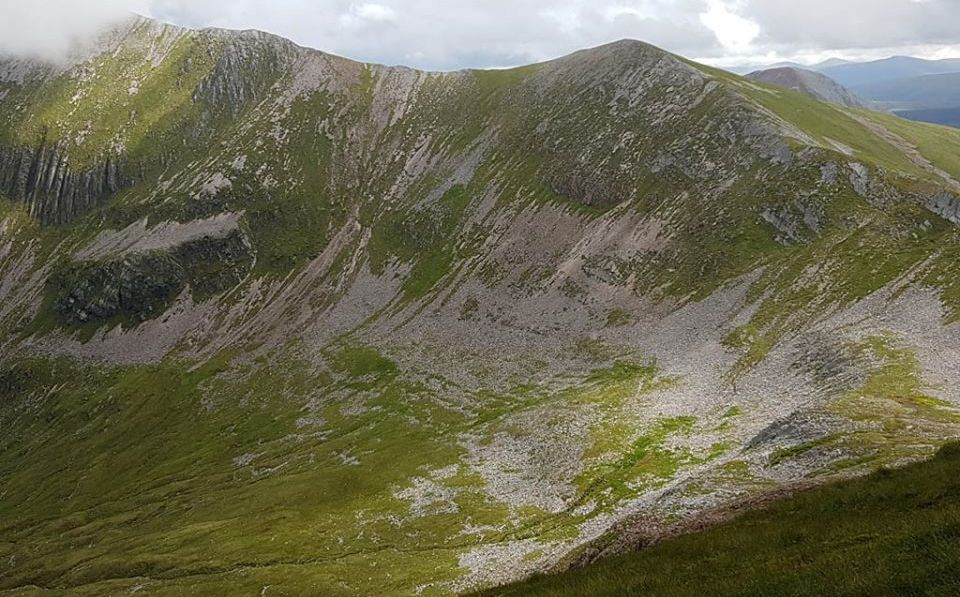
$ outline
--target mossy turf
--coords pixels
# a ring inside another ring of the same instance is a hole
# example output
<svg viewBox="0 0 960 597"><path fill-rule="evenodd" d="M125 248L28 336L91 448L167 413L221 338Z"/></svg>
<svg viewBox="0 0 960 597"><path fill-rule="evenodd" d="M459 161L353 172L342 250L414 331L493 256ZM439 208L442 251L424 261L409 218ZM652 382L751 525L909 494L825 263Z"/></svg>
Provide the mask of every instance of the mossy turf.
<svg viewBox="0 0 960 597"><path fill-rule="evenodd" d="M521 386L509 393L479 392L482 409L471 415L452 395L458 393L469 402L471 392L438 377L426 378L399 365L379 350L346 339L326 350L327 367L319 370L290 356L295 347L249 361L230 351L202 364L170 360L151 366L103 367L29 357L0 367L0 473L0 560L11 564L0 570L0 590L22 589L97 596L140 587L151 594L258 592L270 584L278 594L406 594L422 583L433 583L424 594L449 594L447 583L462 577L459 557L481 546L515 540L572 541L587 515L512 506L489 496L484 478L463 463L469 460L461 439L466 435L489 438L513 431L512 416L530 409L601 407L615 412L623 401L658 383L655 365L622 360L571 379L571 387L560 391ZM671 434L688 431L693 421L664 420L651 430L645 447L662 458L655 473L664 477L681 465L658 445ZM623 484L653 465L637 461L629 466L592 468L590 492L614 484L624 496L637 493ZM597 440L616 431L604 429L616 418L596 425Z"/></svg>
<svg viewBox="0 0 960 597"><path fill-rule="evenodd" d="M736 595L740 596L861 595L956 595L960 590L960 444L944 447L933 460L897 470L882 470L866 478L833 484L779 502L707 531L671 539L642 551L555 576L540 576L518 584L480 594L485 597L534 596L576 597Z"/></svg>

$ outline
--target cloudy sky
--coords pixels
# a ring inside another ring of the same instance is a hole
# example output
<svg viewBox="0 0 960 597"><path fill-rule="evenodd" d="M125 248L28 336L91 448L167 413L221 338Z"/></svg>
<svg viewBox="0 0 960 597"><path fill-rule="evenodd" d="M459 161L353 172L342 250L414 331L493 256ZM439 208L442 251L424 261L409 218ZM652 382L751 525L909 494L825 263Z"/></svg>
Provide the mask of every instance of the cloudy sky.
<svg viewBox="0 0 960 597"><path fill-rule="evenodd" d="M862 59L907 54L929 57L960 57L960 0L270 0L0 0L0 52L57 56L75 41L130 11L181 25L195 27L254 28L273 32L306 45L361 60L439 70L469 67L505 67L551 58L579 49L626 37L640 39L692 58L722 66L769 63L787 59L812 62L831 57Z"/></svg>

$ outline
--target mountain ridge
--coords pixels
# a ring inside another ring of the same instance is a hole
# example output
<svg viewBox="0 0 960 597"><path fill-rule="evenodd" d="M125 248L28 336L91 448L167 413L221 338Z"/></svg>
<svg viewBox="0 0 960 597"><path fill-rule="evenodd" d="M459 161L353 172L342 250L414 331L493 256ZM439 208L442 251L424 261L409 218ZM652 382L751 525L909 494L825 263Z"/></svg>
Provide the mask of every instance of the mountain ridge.
<svg viewBox="0 0 960 597"><path fill-rule="evenodd" d="M822 73L853 89L861 85L919 75L956 72L960 69L960 59L927 60L906 56L895 56L890 58L862 63L853 63L829 67L821 69Z"/></svg>
<svg viewBox="0 0 960 597"><path fill-rule="evenodd" d="M148 22L133 27L115 49L42 81L0 82L0 149L20 158L0 179L18 179L40 138L62 146L55 159L29 161L49 195L21 193L0 202L0 384L0 470L10 489L0 500L0 557L15 563L0 573L0 590L31 586L93 594L144 588L159 592L279 590L335 594L449 594L508 581L549 568L633 514L675 520L808 476L816 482L924 458L957 434L957 330L960 300L956 132L838 106L703 67L639 42L621 42L517 70L432 73L357 63L257 35L174 33ZM126 184L75 212L62 207L63 188L110 159Z"/></svg>

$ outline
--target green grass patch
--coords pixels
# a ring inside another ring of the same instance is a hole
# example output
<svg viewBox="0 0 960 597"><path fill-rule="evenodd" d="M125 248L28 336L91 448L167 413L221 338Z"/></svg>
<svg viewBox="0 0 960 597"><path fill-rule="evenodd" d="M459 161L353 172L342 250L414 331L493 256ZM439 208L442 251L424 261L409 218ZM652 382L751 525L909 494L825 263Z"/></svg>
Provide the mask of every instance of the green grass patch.
<svg viewBox="0 0 960 597"><path fill-rule="evenodd" d="M371 376L377 377L388 376L395 376L397 372L397 365L392 361L373 348L362 346L348 346L335 354L330 361L333 370L356 378Z"/></svg>
<svg viewBox="0 0 960 597"><path fill-rule="evenodd" d="M633 316L625 310L617 308L610 311L607 316L606 323L606 327L621 327L629 325L633 322Z"/></svg>

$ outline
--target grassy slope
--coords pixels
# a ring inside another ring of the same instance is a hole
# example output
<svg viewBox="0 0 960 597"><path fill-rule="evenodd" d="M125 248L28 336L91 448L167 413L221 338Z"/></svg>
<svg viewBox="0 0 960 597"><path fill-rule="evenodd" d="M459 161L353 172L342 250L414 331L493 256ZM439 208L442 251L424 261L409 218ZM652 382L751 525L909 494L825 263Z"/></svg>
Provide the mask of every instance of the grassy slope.
<svg viewBox="0 0 960 597"><path fill-rule="evenodd" d="M620 363L557 392L520 388L506 396L480 392L479 420L467 418L448 398L463 388L423 386L424 373L401 371L374 352L354 347L331 347L330 372L316 372L286 354L274 355L242 382L226 382L230 353L197 369L172 360L153 367L105 368L36 361L7 372L11 389L1 410L0 469L7 494L0 502L0 558L20 560L14 572L0 572L0 588L28 583L95 594L145 583L157 592L256 591L268 583L276 593L400 591L427 579L442 581L459 576L458 555L475 546L509 538L568 538L583 518L569 513L511 512L479 491L482 480L461 470L440 485L457 494L458 513L441 512L395 525L409 514L409 502L393 495L416 477L463 459L458 433L523 435L506 415L543 406L561 412L579 406L602 411L586 454L597 459L576 481L580 504L596 500L601 509L663 483L683 468L715 458L724 445L700 454L670 447L670 439L708 431L689 418L623 422L620 406L656 373L643 364ZM930 216L914 205L874 211L847 192L828 197L828 228L825 235L788 248L778 244L755 214L792 186L802 188L820 172L790 173L772 182L748 177L724 198L729 208L704 229L683 228L668 269L656 261L632 263L643 282L676 295L704 296L730 278L773 263L760 285L777 288L742 339L757 360L788 326L784 322L817 291L827 306L834 297L849 303L886 284L928 254L931 246L953 247L946 225L920 226ZM199 209L248 209L262 274L281 276L302 266L327 244L327 232L342 220L349 196L323 176L332 148L316 132L335 101L320 94L294 104L290 144L281 150L310 175L297 188L247 195L243 176L234 174L234 195ZM435 287L471 247L456 243L463 216L492 179L503 185L503 198L570 204L545 187L537 160L520 163L509 153L481 169L476 182L450 191L426 211L402 203L370 217L370 261L374 268L392 259L413 265L413 274L403 287L404 301L424 297ZM433 114L431 101L451 92L440 77L419 108L385 135L388 141L434 127L445 132L439 142L467 148L496 117L520 137L527 132L518 113L502 109L529 69L473 74L475 86L458 87L449 114ZM921 177L928 175L856 121L835 108L796 96L755 92L767 108L788 118L820 142L829 137L856 149L864 161ZM151 189L137 188L104 210L115 226L145 215L188 219L205 215L186 197L174 197L161 206L139 202ZM830 257L840 263L823 277L832 283L832 293L795 284L807 266ZM351 90L349 118L366 119L370 80ZM266 130L252 129L236 136L236 148L253 156ZM158 84L129 99L121 88L114 107L120 113L167 87ZM480 537L459 535L465 520L474 526L499 525L504 529ZM187 94L180 93L151 107L176 106L193 122ZM150 157L147 130L132 130L141 156ZM703 212L695 197L674 218ZM193 147L177 164L211 156ZM377 198L387 176L363 190ZM243 454L259 455L249 465L232 461ZM214 134L218 142L234 136L231 127ZM408 200L434 190L428 180ZM153 121L177 131L158 110ZM345 414L342 406L360 403L359 413ZM950 151L936 157L947 170ZM851 235L848 224L870 222ZM599 127L604 121L585 120L584 127ZM177 51L196 52L186 41ZM277 166L276 179L291 175ZM64 231L42 232L59 239ZM584 207L584 218L599 213ZM466 133L455 125L467 120Z"/></svg>
<svg viewBox="0 0 960 597"><path fill-rule="evenodd" d="M891 115L879 113L869 113L869 117L879 122L894 133L902 137L917 148L924 157L956 179L960 179L960 153L956 150L960 142L960 133L958 129L931 124L915 122Z"/></svg>
<svg viewBox="0 0 960 597"><path fill-rule="evenodd" d="M463 465L462 433L486 437L527 434L510 423L510 415L534 409L565 411L600 409L609 414L596 426L591 452L598 458L620 447L610 443L613 432L621 402L634 399L639 383L651 390L661 384L653 366L622 361L594 372L560 393L530 386L503 395L482 390L472 395L483 407L472 416L448 395L464 391L435 376L428 386L416 372L405 371L372 349L347 343L329 351L329 372L313 372L305 363L274 356L263 363L267 368L243 381L219 379L218 373L245 374L228 366L228 356L187 372L186 364L173 362L155 366L106 368L34 359L0 370L0 427L0 470L5 493L0 503L0 558L17 564L0 572L0 590L24 586L97 595L145 584L153 594L221 594L226 587L249 592L271 584L279 594L398 594L425 581L440 582L459 578L458 555L480 545L513 539L570 540L586 515L567 512L551 514L534 507L513 510L485 495L482 479ZM671 435L694 431L696 420L661 421L639 447L648 458L589 468L583 477L583 498L607 496L606 487L622 493L626 473L653 475L648 482L655 487L680 467L710 456L667 448ZM410 500L397 495L418 477L431 487L421 513L411 510ZM486 530L462 534L465 523ZM431 472L453 465L449 476ZM445 594L440 586L424 594Z"/></svg>
<svg viewBox="0 0 960 597"><path fill-rule="evenodd" d="M7 144L30 146L45 138L49 142L64 139L71 166L81 170L108 155L122 154L140 167L149 169L157 161L182 149L196 129L191 130L187 125L197 120L198 105L193 100L193 92L198 83L210 74L222 44L196 36L182 37L171 43L169 52L157 68L144 58L143 44L148 44L153 33L149 25L141 24L131 32L125 45L114 55L100 56L92 62L93 76L87 71L76 77L61 75L41 85L30 83L23 87L12 86L12 95L5 100L3 110L13 110L0 126L0 140Z"/></svg>
<svg viewBox="0 0 960 597"><path fill-rule="evenodd" d="M801 328L817 310L839 304L850 304L885 286L923 262L917 277L940 291L951 322L960 318L960 282L949 272L960 248L957 228L914 204L869 205L850 188L820 194L819 199L805 201L805 206L821 213L825 224L820 232L788 248L761 248L746 259L753 265L771 265L754 289L757 297L770 292L749 328L766 332L751 335L744 364L756 365L784 333ZM914 122L876 112L850 109L818 101L806 95L750 81L716 69L695 65L799 130L841 162L853 159L883 171L882 178L895 187L921 193L945 184L940 174L918 164L905 153L905 146L913 146L923 158L952 177L960 177L960 130ZM787 210L798 208L789 201L792 189L815 184L809 177L805 182L792 170L784 174L773 187L761 188L761 205L773 206L779 194ZM814 282L803 280L802 272L815 267L820 277ZM881 127L905 141L904 147L878 132ZM852 157L844 156L837 143L853 151Z"/></svg>
<svg viewBox="0 0 960 597"><path fill-rule="evenodd" d="M555 576L538 577L511 587L486 592L484 596L585 596L652 595L663 596L740 595L955 595L960 589L960 444L945 447L934 460L897 470L884 470L862 479L835 484L789 498L706 531L664 541L647 550Z"/></svg>

